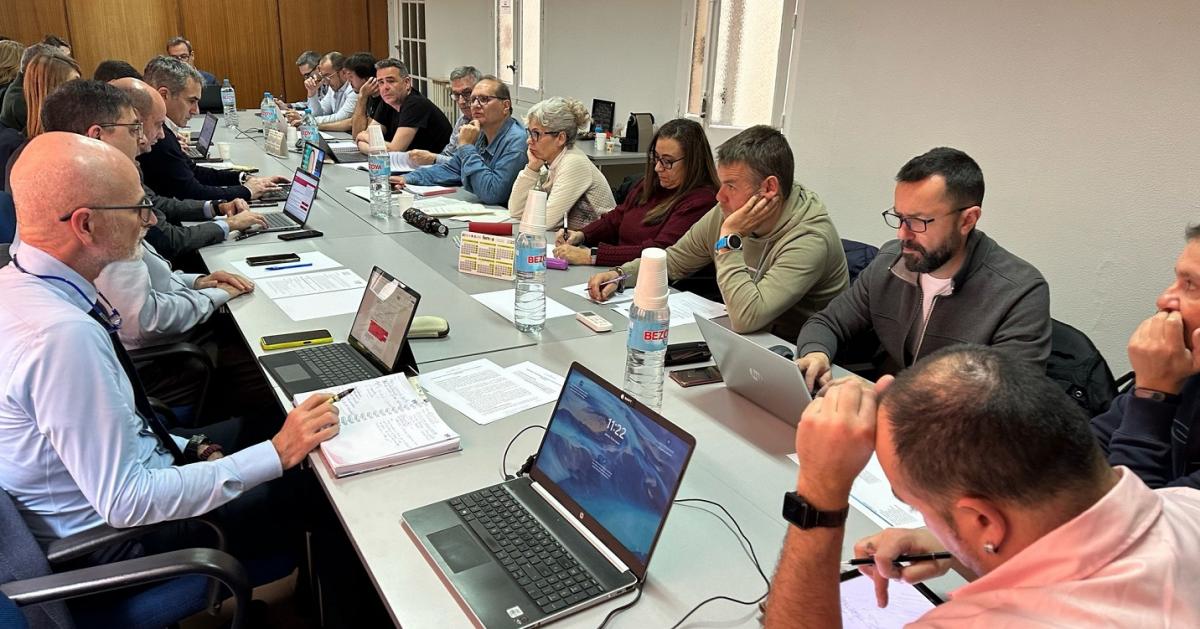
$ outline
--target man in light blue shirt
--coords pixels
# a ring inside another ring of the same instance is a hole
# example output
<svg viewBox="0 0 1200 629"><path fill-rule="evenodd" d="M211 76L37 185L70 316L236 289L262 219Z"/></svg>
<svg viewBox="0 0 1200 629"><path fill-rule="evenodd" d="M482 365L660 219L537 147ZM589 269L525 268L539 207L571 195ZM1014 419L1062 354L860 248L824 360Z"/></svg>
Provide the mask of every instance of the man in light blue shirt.
<svg viewBox="0 0 1200 629"><path fill-rule="evenodd" d="M307 104L320 131L335 132L340 131L347 132L351 130L352 118L358 99L358 94L348 79L348 75L352 74L345 66L345 58L340 52L331 52L323 56L313 73L303 81L307 92ZM290 109L283 112L291 125L298 127L302 122L303 116L302 112Z"/></svg>
<svg viewBox="0 0 1200 629"><path fill-rule="evenodd" d="M122 365L123 350L108 332L120 328L120 315L111 311L93 283L107 265L134 256L146 229L156 221L145 199L134 164L120 151L100 141L76 134L49 132L32 139L13 167L11 181L22 244L12 262L0 270L0 401L0 484L13 498L34 536L43 543L103 525L128 527L193 517L214 510L297 465L314 447L338 432L337 410L323 397L293 410L275 437L223 457L217 452L202 462L183 439L170 437L174 444L161 441L157 419L147 420L138 409L148 406ZM172 451L188 450L187 464L177 464Z"/></svg>
<svg viewBox="0 0 1200 629"><path fill-rule="evenodd" d="M473 66L458 66L452 70L449 77L452 98L460 111L460 115L454 123L448 143L440 153L435 154L429 151L417 149L408 152L409 160L416 165L446 164L450 161L459 146L458 138L461 127L471 121L471 100L474 86L482 78L482 74Z"/></svg>
<svg viewBox="0 0 1200 629"><path fill-rule="evenodd" d="M477 196L482 203L490 205L506 205L517 176L527 163L526 131L524 127L511 116L512 104L507 86L496 77L489 75L482 78L473 89L471 103L472 120L459 129L459 147L448 162L422 167L404 176L391 177L394 185L460 185Z"/></svg>

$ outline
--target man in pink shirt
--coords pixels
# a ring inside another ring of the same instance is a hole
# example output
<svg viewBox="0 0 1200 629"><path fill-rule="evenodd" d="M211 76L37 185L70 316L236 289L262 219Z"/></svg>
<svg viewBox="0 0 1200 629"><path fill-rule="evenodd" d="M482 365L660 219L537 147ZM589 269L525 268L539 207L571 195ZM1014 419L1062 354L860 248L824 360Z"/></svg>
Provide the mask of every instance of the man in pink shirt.
<svg viewBox="0 0 1200 629"><path fill-rule="evenodd" d="M1188 489L1151 490L1128 469L1109 467L1089 429L1086 415L1051 380L996 350L972 345L942 349L895 378L885 377L871 390L852 383L837 386L806 408L796 438L800 469L796 490L785 497L784 513L791 522L768 602L766 627L835 627L841 625L838 578L850 486L874 451L897 496L924 514L928 530L888 530L858 542L854 554L875 557L875 564L863 570L875 579L880 605L886 605L888 578L916 582L957 568L972 581L910 627L1138 626L1200 626L1200 600L1193 591L1200 574L1200 491ZM952 552L954 559L895 567L891 561L901 553Z"/></svg>

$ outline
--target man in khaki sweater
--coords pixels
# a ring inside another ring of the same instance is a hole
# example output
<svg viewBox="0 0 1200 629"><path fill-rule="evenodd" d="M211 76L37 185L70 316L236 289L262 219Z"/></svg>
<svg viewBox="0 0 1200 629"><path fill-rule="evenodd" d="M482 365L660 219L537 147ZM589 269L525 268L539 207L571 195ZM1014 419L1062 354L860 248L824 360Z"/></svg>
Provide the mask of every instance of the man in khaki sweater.
<svg viewBox="0 0 1200 629"><path fill-rule="evenodd" d="M716 279L735 332L746 333L765 329L789 339L813 315L849 286L847 267L839 236L822 202L816 194L793 182L793 154L781 132L759 124L740 133L717 148L717 171L721 187L717 195L718 204L675 244L666 249L669 281L686 277L712 263L716 269ZM597 301L607 300L612 294L636 283L639 261L635 260L612 270L593 275L589 281L589 294ZM626 281L601 285L627 274Z"/></svg>

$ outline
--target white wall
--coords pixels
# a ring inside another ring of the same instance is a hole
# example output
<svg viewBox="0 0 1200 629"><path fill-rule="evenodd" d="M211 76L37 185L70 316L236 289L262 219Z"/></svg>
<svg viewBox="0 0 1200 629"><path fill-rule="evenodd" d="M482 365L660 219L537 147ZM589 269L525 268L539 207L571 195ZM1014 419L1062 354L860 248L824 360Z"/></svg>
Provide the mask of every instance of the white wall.
<svg viewBox="0 0 1200 629"><path fill-rule="evenodd" d="M1051 283L1052 315L1088 333L1118 373L1129 368L1124 346L1136 325L1154 311L1154 297L1170 282L1185 223L1200 221L1200 115L1200 79L1195 64L1200 55L1200 1L1162 0L1151 3L1086 0L1018 0L1002 3L920 0L899 3L882 0L806 0L791 94L794 103L786 131L796 154L798 178L823 196L843 237L878 243L894 236L878 215L892 203L893 176L905 160L934 146L949 145L968 151L983 167L987 188L981 228L1010 250L1036 265Z"/></svg>
<svg viewBox="0 0 1200 629"><path fill-rule="evenodd" d="M474 65L485 74L495 73L495 28L492 14L494 2L487 0L426 0L427 63L431 78L448 78L450 71L459 65Z"/></svg>

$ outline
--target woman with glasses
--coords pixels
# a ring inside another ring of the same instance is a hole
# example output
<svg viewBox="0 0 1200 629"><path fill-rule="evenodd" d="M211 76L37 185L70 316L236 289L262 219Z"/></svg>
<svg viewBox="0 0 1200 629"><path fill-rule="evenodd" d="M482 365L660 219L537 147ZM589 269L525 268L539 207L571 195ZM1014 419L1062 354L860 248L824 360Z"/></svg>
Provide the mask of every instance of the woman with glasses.
<svg viewBox="0 0 1200 629"><path fill-rule="evenodd" d="M672 245L696 222L716 205L717 178L711 150L701 125L687 119L676 119L663 124L652 139L644 177L617 208L580 230L562 230L556 240L555 257L566 259L572 264L591 264L603 266L616 266L638 258L645 247L667 248Z"/></svg>
<svg viewBox="0 0 1200 629"><path fill-rule="evenodd" d="M553 229L565 227L579 230L612 209L616 204L609 184L599 170L575 144L577 134L588 129L591 118L584 106L577 100L554 97L533 105L526 117L528 163L516 179L508 205L511 217L522 218L529 191L541 181L541 189L547 192L546 227Z"/></svg>

